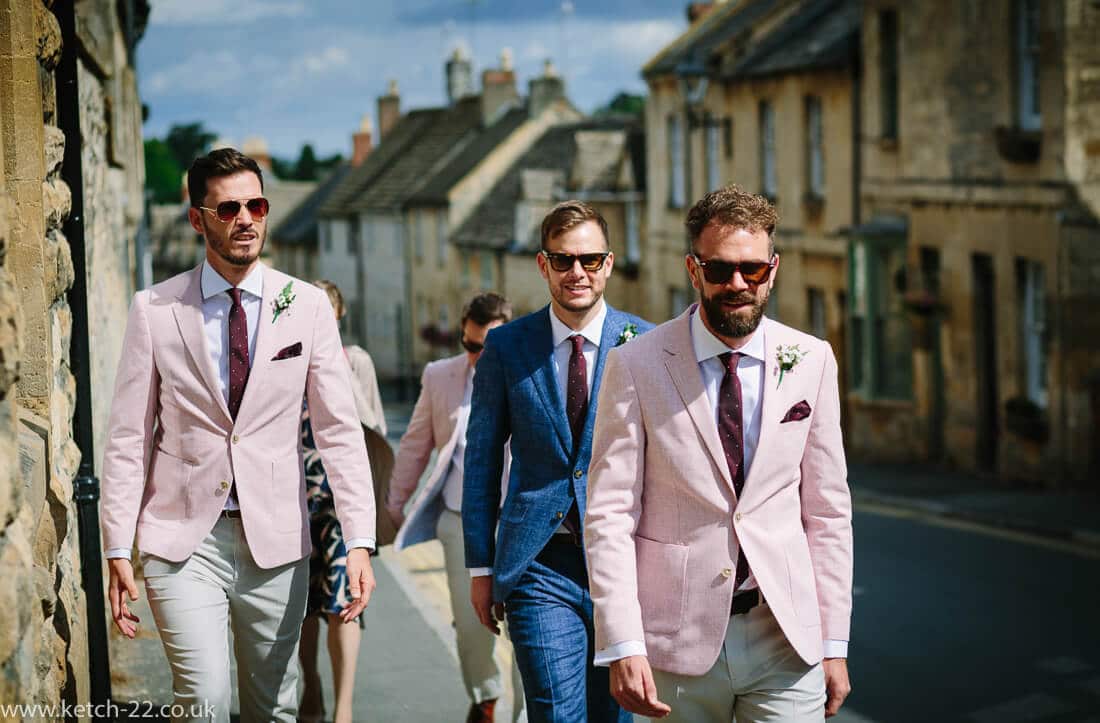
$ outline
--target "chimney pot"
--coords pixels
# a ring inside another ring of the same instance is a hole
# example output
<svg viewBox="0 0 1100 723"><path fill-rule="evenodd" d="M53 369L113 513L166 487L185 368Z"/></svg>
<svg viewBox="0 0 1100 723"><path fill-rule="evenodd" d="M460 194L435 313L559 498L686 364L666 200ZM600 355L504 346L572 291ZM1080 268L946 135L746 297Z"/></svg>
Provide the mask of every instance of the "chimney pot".
<svg viewBox="0 0 1100 723"><path fill-rule="evenodd" d="M387 94L378 98L377 102L379 123L379 142L382 142L399 120L401 114L400 107L400 98L397 81L392 78L388 84Z"/></svg>

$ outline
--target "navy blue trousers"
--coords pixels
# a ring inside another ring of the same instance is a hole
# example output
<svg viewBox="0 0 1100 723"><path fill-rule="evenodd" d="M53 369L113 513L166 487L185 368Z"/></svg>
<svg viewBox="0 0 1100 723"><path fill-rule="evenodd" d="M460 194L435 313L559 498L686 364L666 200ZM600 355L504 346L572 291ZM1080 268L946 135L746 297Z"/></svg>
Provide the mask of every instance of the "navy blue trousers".
<svg viewBox="0 0 1100 723"><path fill-rule="evenodd" d="M609 668L593 666L594 642L592 607L582 549L565 540L554 539L542 550L522 576L506 600L506 614L517 663L523 680L529 722L537 723L632 723L632 716L621 709L609 693Z"/></svg>

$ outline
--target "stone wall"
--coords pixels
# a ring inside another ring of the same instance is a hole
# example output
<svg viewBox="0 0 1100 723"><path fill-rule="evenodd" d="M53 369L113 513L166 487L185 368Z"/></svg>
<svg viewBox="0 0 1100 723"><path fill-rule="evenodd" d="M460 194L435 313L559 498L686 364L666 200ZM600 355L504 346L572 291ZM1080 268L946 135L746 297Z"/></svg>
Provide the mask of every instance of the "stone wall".
<svg viewBox="0 0 1100 723"><path fill-rule="evenodd" d="M74 320L68 296L74 281L73 251L63 229L72 209L71 168L63 168L66 144L80 143L90 293L95 297L88 328L75 331L92 337L91 377L94 425L101 436L128 302L133 290L132 243L142 206L141 108L117 12L142 3L83 0L75 2L77 37L64 38L55 12L70 12L68 4L36 0L0 0L0 343L0 611L0 703L57 704L90 702L86 604L81 586L77 518L72 486L81 459L72 424L78 386L69 365ZM66 43L79 52L81 138L66 138L58 117L58 66Z"/></svg>

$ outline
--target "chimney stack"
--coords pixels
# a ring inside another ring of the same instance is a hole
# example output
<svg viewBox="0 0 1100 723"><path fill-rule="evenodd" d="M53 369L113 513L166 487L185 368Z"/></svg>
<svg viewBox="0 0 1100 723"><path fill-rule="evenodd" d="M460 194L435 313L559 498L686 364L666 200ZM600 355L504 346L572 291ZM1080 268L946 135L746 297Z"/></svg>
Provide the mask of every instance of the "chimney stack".
<svg viewBox="0 0 1100 723"><path fill-rule="evenodd" d="M351 166L358 166L362 164L369 155L373 147L373 134L371 117L368 113L363 115L359 131L352 135L353 145L353 150L351 162Z"/></svg>
<svg viewBox="0 0 1100 723"><path fill-rule="evenodd" d="M254 159L264 172L268 173L272 173L272 161L268 145L263 138L254 136L244 140L241 151L244 155Z"/></svg>
<svg viewBox="0 0 1100 723"><path fill-rule="evenodd" d="M517 105L520 99L516 87L515 73L512 64L512 51L508 48L504 48L500 55L500 69L487 69L482 74L482 93L481 100L482 120L485 125L492 123L507 107Z"/></svg>
<svg viewBox="0 0 1100 723"><path fill-rule="evenodd" d="M446 88L449 105L453 105L459 100L467 96L474 94L472 62L461 47L456 47L451 57L447 62L445 67L447 87Z"/></svg>
<svg viewBox="0 0 1100 723"><path fill-rule="evenodd" d="M400 98L397 81L390 79L386 95L379 97L377 102L379 123L379 142L381 143L400 118Z"/></svg>
<svg viewBox="0 0 1100 723"><path fill-rule="evenodd" d="M545 62L542 76L529 80L528 109L530 117L535 118L555 102L565 97L564 82L557 72L551 60L547 58Z"/></svg>

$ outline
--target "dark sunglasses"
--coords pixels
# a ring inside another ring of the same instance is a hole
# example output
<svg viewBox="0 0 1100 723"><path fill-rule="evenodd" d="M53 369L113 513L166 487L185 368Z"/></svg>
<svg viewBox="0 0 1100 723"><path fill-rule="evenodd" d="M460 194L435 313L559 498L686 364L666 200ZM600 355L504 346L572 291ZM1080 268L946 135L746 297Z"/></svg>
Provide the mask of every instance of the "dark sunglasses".
<svg viewBox="0 0 1100 723"><path fill-rule="evenodd" d="M484 348L484 344L467 340L464 336L461 339L461 344L466 351L472 354L480 353Z"/></svg>
<svg viewBox="0 0 1100 723"><path fill-rule="evenodd" d="M202 206L198 208L214 213L221 222L229 222L237 217L243 205L247 209L253 220L262 220L269 211L269 201L261 196L256 198L248 199L243 202L236 200L221 201L214 209Z"/></svg>
<svg viewBox="0 0 1100 723"><path fill-rule="evenodd" d="M584 271L589 272L599 271L604 264L611 252L590 253L575 255L543 251L539 252L545 257L554 271L561 273L571 270L576 262L579 261Z"/></svg>
<svg viewBox="0 0 1100 723"><path fill-rule="evenodd" d="M768 262L756 261L732 262L717 260L702 261L698 256L692 255L696 262L702 270L705 280L709 283L718 285L727 283L732 277L738 270L747 284L758 285L766 281L771 270L776 264L775 255Z"/></svg>

